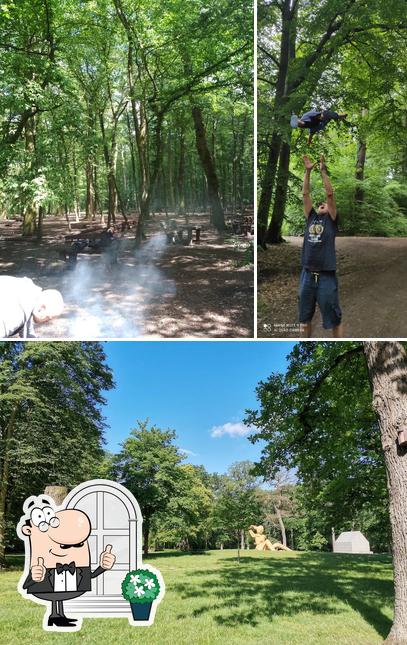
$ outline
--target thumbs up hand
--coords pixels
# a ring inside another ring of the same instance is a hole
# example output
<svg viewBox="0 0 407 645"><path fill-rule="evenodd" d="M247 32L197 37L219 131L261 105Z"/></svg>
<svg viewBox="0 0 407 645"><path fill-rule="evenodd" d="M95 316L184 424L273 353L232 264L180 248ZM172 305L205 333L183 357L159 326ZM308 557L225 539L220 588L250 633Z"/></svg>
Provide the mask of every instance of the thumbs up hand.
<svg viewBox="0 0 407 645"><path fill-rule="evenodd" d="M100 565L103 569L108 570L112 569L116 560L116 556L111 553L112 547L112 545L107 545L104 552L100 555Z"/></svg>
<svg viewBox="0 0 407 645"><path fill-rule="evenodd" d="M45 579L46 569L44 565L44 560L42 557L38 557L37 560L37 564L32 566L31 570L31 574L33 581L37 582L41 582Z"/></svg>

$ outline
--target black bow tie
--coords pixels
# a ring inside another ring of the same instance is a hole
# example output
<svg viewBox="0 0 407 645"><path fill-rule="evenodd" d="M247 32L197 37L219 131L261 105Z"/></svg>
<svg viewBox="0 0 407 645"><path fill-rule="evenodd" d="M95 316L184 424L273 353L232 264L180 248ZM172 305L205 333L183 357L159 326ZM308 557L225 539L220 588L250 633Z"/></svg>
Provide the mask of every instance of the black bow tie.
<svg viewBox="0 0 407 645"><path fill-rule="evenodd" d="M56 568L57 574L61 574L64 571L68 571L72 574L74 574L75 570L75 564L76 563L72 562L68 564L64 564L58 563L56 564Z"/></svg>

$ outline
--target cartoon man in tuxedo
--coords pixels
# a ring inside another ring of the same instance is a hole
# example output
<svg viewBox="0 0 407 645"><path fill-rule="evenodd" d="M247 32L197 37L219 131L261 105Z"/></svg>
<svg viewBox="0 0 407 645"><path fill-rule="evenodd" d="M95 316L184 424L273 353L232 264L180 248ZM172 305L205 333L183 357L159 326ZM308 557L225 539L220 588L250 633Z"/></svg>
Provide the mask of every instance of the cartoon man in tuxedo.
<svg viewBox="0 0 407 645"><path fill-rule="evenodd" d="M91 524L89 518L84 512L74 509L56 510L50 497L43 495L38 497L33 496L26 500L23 508L24 512L17 529L18 536L26 542L26 569L19 586L21 594L31 594L43 604L51 603L51 612L44 617L44 628L50 630L76 630L80 628L76 619L65 616L63 603L91 590L91 580L111 569L114 565L116 558L111 552L112 546L107 544L99 559L99 566L91 572L88 538L91 531Z"/></svg>

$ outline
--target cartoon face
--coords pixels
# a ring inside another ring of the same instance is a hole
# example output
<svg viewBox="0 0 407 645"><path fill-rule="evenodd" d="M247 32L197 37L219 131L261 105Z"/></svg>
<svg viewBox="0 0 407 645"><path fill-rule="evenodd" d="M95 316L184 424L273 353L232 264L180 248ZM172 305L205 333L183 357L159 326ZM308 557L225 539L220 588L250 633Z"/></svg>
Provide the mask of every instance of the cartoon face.
<svg viewBox="0 0 407 645"><path fill-rule="evenodd" d="M75 562L76 566L90 566L90 556L88 540L91 529L89 518L84 512L73 509L63 510L55 512L50 505L44 506L38 504L31 509L30 517L22 527L21 531L25 536L29 536L31 549L31 566L36 565L39 557L44 559L44 567L49 568L55 568L56 563L66 563Z"/></svg>

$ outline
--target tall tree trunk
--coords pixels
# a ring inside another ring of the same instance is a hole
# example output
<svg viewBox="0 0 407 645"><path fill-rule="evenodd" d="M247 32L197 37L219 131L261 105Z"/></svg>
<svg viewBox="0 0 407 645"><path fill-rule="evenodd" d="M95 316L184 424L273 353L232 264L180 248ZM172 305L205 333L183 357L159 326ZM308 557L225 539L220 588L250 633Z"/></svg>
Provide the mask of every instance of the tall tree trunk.
<svg viewBox="0 0 407 645"><path fill-rule="evenodd" d="M298 3L293 3L289 0L284 0L281 7L282 19L282 32L274 108L274 118L273 131L267 163L262 186L262 190L258 208L259 243L265 248L266 241L270 240L276 243L282 241L281 232L281 227L284 215L281 211L285 204L287 185L281 182L288 182L288 175L287 156L289 164L289 150L284 146L290 145L291 131L283 138L282 134L287 128L286 124L288 117L286 106L288 97L291 91L289 80L289 64L295 57L297 30L297 21ZM274 188L278 159L282 155L279 166L280 170L277 187L279 194L276 198L277 205L270 229L268 227L268 219Z"/></svg>
<svg viewBox="0 0 407 645"><path fill-rule="evenodd" d="M290 140L281 144L276 191L272 217L267 234L267 241L273 243L280 243L282 240L281 232L285 211L288 183L290 155Z"/></svg>
<svg viewBox="0 0 407 645"><path fill-rule="evenodd" d="M94 145L96 126L96 116L92 105L89 99L87 106L87 122L86 143L87 147L86 168L86 184L87 188L86 193L86 198L85 219L96 219L96 205L94 176L95 156L95 143Z"/></svg>
<svg viewBox="0 0 407 645"><path fill-rule="evenodd" d="M43 223L45 212L45 206L41 205L38 210L38 218L36 234L37 239L39 242L42 238L43 230Z"/></svg>
<svg viewBox="0 0 407 645"><path fill-rule="evenodd" d="M133 185L133 193L134 207L139 208L138 190L138 186L137 175L135 154L133 136L131 130L130 114L126 111L126 116L128 136L129 146L131 158L132 175Z"/></svg>
<svg viewBox="0 0 407 645"><path fill-rule="evenodd" d="M96 213L95 187L94 186L93 159L89 156L86 162L86 195L85 218L86 220L93 219Z"/></svg>
<svg viewBox="0 0 407 645"><path fill-rule="evenodd" d="M359 219L364 200L364 191L363 186L358 182L363 182L366 156L366 146L367 148L366 140L362 137L360 137L357 146L357 156L355 172L355 178L357 181L354 194L354 214L352 226L353 232L355 232L357 227L356 225Z"/></svg>
<svg viewBox="0 0 407 645"><path fill-rule="evenodd" d="M30 117L25 124L25 147L27 154L30 159L30 174L32 179L36 170L35 147L35 116ZM23 219L23 236L30 236L35 234L37 226L37 208L32 198L28 197L24 210Z"/></svg>
<svg viewBox="0 0 407 645"><path fill-rule="evenodd" d="M150 526L150 522L149 518L144 517L143 524L143 530L142 528L143 536L143 553L146 557L147 556L149 551L149 542Z"/></svg>
<svg viewBox="0 0 407 645"><path fill-rule="evenodd" d="M168 207L171 212L175 212L175 201L174 178L175 173L174 170L174 151L172 143L173 138L172 136L172 132L169 132L167 140L167 147L168 151L167 156L167 171L166 175L167 181L167 188L166 192L168 196Z"/></svg>
<svg viewBox="0 0 407 645"><path fill-rule="evenodd" d="M287 546L286 530L285 527L282 517L280 509L277 503L274 506L275 513L279 524L281 535L281 539L283 546Z"/></svg>
<svg viewBox="0 0 407 645"><path fill-rule="evenodd" d="M224 213L219 194L219 183L213 159L207 143L206 133L202 115L202 109L195 104L192 108L192 114L195 128L196 146L199 157L206 177L208 190L208 196L212 211L212 223L218 231L223 231L225 227Z"/></svg>
<svg viewBox="0 0 407 645"><path fill-rule="evenodd" d="M0 492L0 568L5 567L5 540L6 518L6 504L8 488L9 472L11 458L10 454L11 442L13 435L18 409L18 405L15 405L12 411L4 432L3 444L2 448L1 469Z"/></svg>
<svg viewBox="0 0 407 645"><path fill-rule="evenodd" d="M73 170L73 187L75 206L75 221L79 223L80 215L80 202L78 186L78 170L77 166L76 153L75 145L74 143L72 152Z"/></svg>
<svg viewBox="0 0 407 645"><path fill-rule="evenodd" d="M272 139L269 148L268 157L264 174L261 186L261 191L258 206L257 218L258 236L259 244L264 247L266 243L268 228L269 213L274 189L274 184L281 144L281 138L277 132L273 132Z"/></svg>
<svg viewBox="0 0 407 645"><path fill-rule="evenodd" d="M102 111L99 115L100 128L102 135L104 156L107 174L108 194L108 226L115 222L116 217L117 201L116 178L115 178L117 159L117 155L116 132L115 133L116 124L113 124L113 130L110 143L110 148L108 143L104 121L104 116Z"/></svg>
<svg viewBox="0 0 407 645"><path fill-rule="evenodd" d="M184 133L182 130L180 133L179 148L179 162L178 166L177 187L178 196L177 205L177 214L184 216L186 211L185 200L185 142Z"/></svg>
<svg viewBox="0 0 407 645"><path fill-rule="evenodd" d="M407 645L407 448L398 446L398 433L406 428L407 412L407 354L401 342L364 342L364 351L367 362L370 380L372 387L373 403L378 419L385 462L389 495L390 520L392 532L392 543L395 595L393 624L385 643L389 645Z"/></svg>

